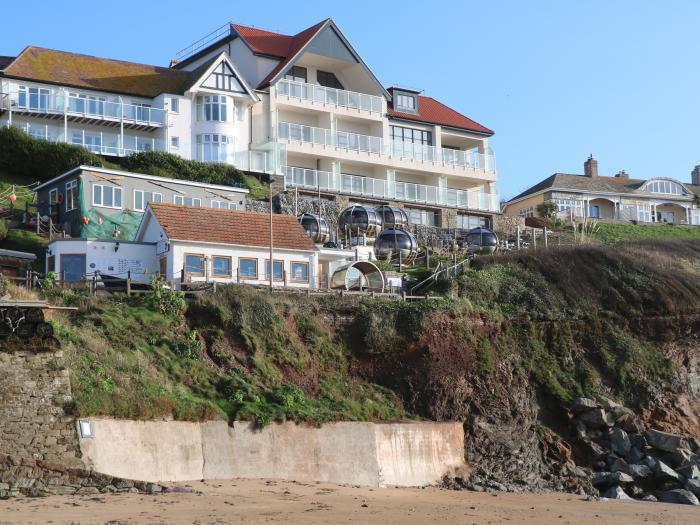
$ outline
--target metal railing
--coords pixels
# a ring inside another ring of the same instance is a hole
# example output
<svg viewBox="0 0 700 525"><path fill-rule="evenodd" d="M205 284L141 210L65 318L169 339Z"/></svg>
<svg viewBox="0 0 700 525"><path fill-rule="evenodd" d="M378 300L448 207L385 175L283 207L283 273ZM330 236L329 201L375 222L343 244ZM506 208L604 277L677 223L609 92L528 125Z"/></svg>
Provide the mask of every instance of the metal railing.
<svg viewBox="0 0 700 525"><path fill-rule="evenodd" d="M416 143L399 141L386 141L381 137L364 135L345 131L339 131L333 132L329 129L288 122L278 122L278 139L293 142L307 143L344 150L368 153L395 158L431 163L437 165L447 165L467 167L491 172L495 172L495 158L493 154L483 154L472 151L455 150Z"/></svg>
<svg viewBox="0 0 700 525"><path fill-rule="evenodd" d="M341 173L336 175L330 172L289 166L284 166L283 170L285 175L285 186L291 188L295 187L312 190L316 190L390 200L395 200L409 203L426 204L493 212L499 211L499 194L490 194L478 191L470 191L405 182L391 182L386 180Z"/></svg>
<svg viewBox="0 0 700 525"><path fill-rule="evenodd" d="M359 110L378 114L382 112L382 97L351 91L327 87L319 85L283 79L276 84L276 95L290 99L295 99L332 105L333 106Z"/></svg>
<svg viewBox="0 0 700 525"><path fill-rule="evenodd" d="M14 91L5 94L4 101L4 109L39 114L63 114L74 117L80 117L117 122L123 121L129 123L157 127L163 126L166 121L166 113L164 109L143 105L109 101L105 97L69 95L50 91L46 93L43 88L37 93Z"/></svg>
<svg viewBox="0 0 700 525"><path fill-rule="evenodd" d="M230 35L232 31L231 22L228 22L210 33L177 52L175 61L181 61L195 54L202 49L217 41Z"/></svg>

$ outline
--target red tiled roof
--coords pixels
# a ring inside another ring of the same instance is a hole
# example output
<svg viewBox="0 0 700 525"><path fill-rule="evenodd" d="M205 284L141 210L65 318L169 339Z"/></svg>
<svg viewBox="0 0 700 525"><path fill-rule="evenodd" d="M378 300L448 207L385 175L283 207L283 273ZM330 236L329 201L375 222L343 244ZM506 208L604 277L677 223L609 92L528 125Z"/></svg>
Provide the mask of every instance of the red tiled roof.
<svg viewBox="0 0 700 525"><path fill-rule="evenodd" d="M269 247L269 214L265 213L215 209L160 203L148 203L167 236L173 240L262 247ZM273 248L315 251L316 247L294 216L283 214L273 214Z"/></svg>
<svg viewBox="0 0 700 525"><path fill-rule="evenodd" d="M436 100L430 97L418 96L419 99L418 104L419 114L405 113L394 110L390 103L387 112L389 117L394 117L435 124L442 125L493 135L493 131L456 111Z"/></svg>
<svg viewBox="0 0 700 525"><path fill-rule="evenodd" d="M328 18L292 36L272 32L232 23L232 27L248 44L255 52L266 54L279 57L283 59L269 74L261 83L258 87L262 87L268 84L270 80L286 67L291 60L299 51L321 28L331 18Z"/></svg>

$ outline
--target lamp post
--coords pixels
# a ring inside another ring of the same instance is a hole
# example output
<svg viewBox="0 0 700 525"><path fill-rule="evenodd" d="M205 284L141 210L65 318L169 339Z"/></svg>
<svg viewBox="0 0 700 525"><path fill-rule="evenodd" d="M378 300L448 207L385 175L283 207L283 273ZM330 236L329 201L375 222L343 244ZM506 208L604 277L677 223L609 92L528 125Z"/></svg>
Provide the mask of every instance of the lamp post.
<svg viewBox="0 0 700 525"><path fill-rule="evenodd" d="M269 258L269 286L270 292L272 292L274 279L274 270L273 247L273 200L272 185L275 181L274 175L270 174L269 179L269 219L270 219L269 223L270 227L269 236L269 247L270 251Z"/></svg>

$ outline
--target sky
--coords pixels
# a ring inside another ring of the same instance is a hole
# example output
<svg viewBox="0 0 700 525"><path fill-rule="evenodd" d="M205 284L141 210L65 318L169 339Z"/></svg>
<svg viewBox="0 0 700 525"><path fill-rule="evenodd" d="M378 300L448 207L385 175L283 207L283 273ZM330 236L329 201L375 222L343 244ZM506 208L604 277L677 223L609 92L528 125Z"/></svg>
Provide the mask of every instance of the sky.
<svg viewBox="0 0 700 525"><path fill-rule="evenodd" d="M116 3L74 0L68 4L34 0L30 10L24 2L3 2L1 18L5 20L0 37L0 55L14 55L31 45L166 66L179 50L229 21L292 34L331 16L383 84L418 88L496 132L489 142L497 157L498 185L502 198L509 198L555 172L582 173L585 159L591 153L598 159L600 175L612 175L624 169L634 178L670 177L689 182L692 168L700 162L700 1L694 0L575 0L517 0L402 2L305 0L252 2L209 0L201 3L181 0L122 0Z"/></svg>

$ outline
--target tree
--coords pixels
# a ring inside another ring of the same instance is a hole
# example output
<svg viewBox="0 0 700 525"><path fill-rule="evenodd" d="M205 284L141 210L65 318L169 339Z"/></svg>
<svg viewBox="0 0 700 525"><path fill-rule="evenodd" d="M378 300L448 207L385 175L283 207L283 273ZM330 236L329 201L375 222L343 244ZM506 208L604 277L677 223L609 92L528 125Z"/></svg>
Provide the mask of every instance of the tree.
<svg viewBox="0 0 700 525"><path fill-rule="evenodd" d="M546 219L551 219L557 211L558 209L557 205L551 201L546 201L541 203L536 206L536 210L539 216Z"/></svg>
<svg viewBox="0 0 700 525"><path fill-rule="evenodd" d="M700 207L700 194L694 194L693 197L693 201L692 199L693 204L697 207Z"/></svg>

